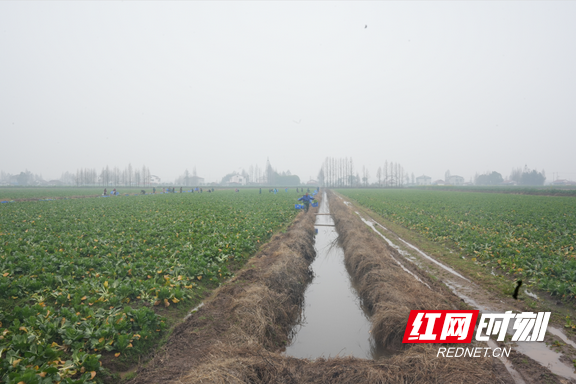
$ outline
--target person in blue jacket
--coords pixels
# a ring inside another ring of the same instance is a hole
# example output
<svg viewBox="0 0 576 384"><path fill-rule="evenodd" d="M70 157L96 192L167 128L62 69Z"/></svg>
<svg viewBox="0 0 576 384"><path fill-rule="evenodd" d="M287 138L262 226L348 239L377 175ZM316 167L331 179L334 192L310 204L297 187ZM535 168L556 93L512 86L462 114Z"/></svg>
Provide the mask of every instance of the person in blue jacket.
<svg viewBox="0 0 576 384"><path fill-rule="evenodd" d="M308 212L309 208L310 202L314 200L314 198L307 193L305 195L298 199L298 201L302 201L304 203L305 207L305 212Z"/></svg>

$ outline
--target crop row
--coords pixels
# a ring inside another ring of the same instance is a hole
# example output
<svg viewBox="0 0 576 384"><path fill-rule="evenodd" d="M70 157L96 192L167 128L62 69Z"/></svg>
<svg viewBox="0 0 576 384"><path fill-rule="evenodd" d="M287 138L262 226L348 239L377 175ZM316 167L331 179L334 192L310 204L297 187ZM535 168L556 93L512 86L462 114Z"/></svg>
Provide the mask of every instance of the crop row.
<svg viewBox="0 0 576 384"><path fill-rule="evenodd" d="M103 194L104 187L100 188L101 187L0 187L0 201L8 201L16 199L36 199L59 198L79 196L94 196ZM130 188L124 187L117 190L122 193L136 194L143 190L148 192L152 192L152 187ZM110 192L114 187L109 187L107 192Z"/></svg>
<svg viewBox="0 0 576 384"><path fill-rule="evenodd" d="M200 284L217 284L230 275L230 262L241 263L275 232L295 217L294 194L260 194L256 191L226 192L206 194L178 194L96 199L62 200L47 202L27 202L0 205L0 321L0 382L84 382L99 373L101 353L123 354L142 343L151 342L165 327L164 319L155 313L154 306L170 307L191 298Z"/></svg>
<svg viewBox="0 0 576 384"><path fill-rule="evenodd" d="M571 197L562 197L432 191L404 190L367 191L362 190L339 190L343 194L390 220L422 234L430 240L441 242L449 241L471 257L473 261L488 266L504 269L507 273L522 277L546 291L570 299L576 297L576 200Z"/></svg>

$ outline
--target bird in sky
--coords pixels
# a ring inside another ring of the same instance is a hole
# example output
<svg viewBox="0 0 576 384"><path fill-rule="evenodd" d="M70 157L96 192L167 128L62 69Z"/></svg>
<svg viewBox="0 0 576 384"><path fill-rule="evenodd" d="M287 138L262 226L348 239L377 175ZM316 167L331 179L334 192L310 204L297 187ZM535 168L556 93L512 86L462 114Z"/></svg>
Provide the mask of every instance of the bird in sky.
<svg viewBox="0 0 576 384"><path fill-rule="evenodd" d="M365 30L367 27L367 25L365 25Z"/></svg>

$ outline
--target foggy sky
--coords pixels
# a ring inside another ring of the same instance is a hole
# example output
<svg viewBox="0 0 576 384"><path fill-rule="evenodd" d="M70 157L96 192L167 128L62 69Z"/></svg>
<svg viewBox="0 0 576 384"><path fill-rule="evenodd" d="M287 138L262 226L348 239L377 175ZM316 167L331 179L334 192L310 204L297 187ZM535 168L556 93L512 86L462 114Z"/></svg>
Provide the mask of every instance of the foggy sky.
<svg viewBox="0 0 576 384"><path fill-rule="evenodd" d="M353 157L357 171L366 164L372 180L385 160L401 163L407 172L442 179L446 170L469 179L477 172L497 171L508 177L513 167L544 168L549 182L557 171L560 178L576 179L576 2L564 2L161 2L13 2L0 2L0 170L16 174L26 169L52 180L80 168L145 166L164 180L172 180L195 165L199 175L212 182L241 167L264 166L267 158L278 171L290 170L304 181L316 177L325 157Z"/></svg>

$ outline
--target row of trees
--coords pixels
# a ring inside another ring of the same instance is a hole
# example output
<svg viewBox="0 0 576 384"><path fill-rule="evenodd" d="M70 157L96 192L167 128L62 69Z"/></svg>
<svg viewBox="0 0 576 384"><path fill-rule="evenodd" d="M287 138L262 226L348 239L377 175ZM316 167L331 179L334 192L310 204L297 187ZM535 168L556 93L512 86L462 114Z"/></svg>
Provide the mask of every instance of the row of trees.
<svg viewBox="0 0 576 384"><path fill-rule="evenodd" d="M546 179L545 171L538 172L537 170L530 170L526 165L524 169L520 168L513 169L509 177L509 180L514 182L518 185L525 186L543 186ZM505 181L500 173L493 171L480 175L476 174L474 182L476 185L491 186L501 185Z"/></svg>
<svg viewBox="0 0 576 384"><path fill-rule="evenodd" d="M345 157L341 158L327 157L324 162L318 174L318 181L321 186L328 187L348 187L357 186L360 180L360 176L354 172L354 163L352 158ZM368 177L366 169L364 177Z"/></svg>
<svg viewBox="0 0 576 384"><path fill-rule="evenodd" d="M89 186L149 186L154 180L155 176L151 175L149 168L145 166L141 168L133 168L130 163L125 169L121 170L117 167L110 168L108 165L99 172L94 168L80 168L74 173L66 172L62 173L60 179L47 181L43 179L41 175L34 174L27 170L14 175L0 171L0 185L7 185L31 186L52 185L62 185Z"/></svg>
<svg viewBox="0 0 576 384"><path fill-rule="evenodd" d="M64 184L68 185L83 186L122 186L135 187L148 186L152 183L155 176L151 175L149 168L145 166L141 168L132 167L130 163L127 167L122 170L117 167L110 168L108 165L99 172L94 168L81 168L77 169L76 173L72 174L68 172L63 173L60 181Z"/></svg>
<svg viewBox="0 0 576 384"><path fill-rule="evenodd" d="M39 185L44 181L42 175L34 174L27 170L18 174L10 174L0 170L0 185L9 185L14 184L24 186L28 186Z"/></svg>
<svg viewBox="0 0 576 384"><path fill-rule="evenodd" d="M524 169L519 168L513 169L510 176L510 180L515 181L518 185L531 186L539 186L544 185L545 179L546 181L545 171L538 172L535 170L531 170L525 165Z"/></svg>
<svg viewBox="0 0 576 384"><path fill-rule="evenodd" d="M226 184L238 178L234 176L242 177L245 180L247 184L256 185L279 186L296 186L300 185L300 180L299 176L291 174L290 170L279 172L271 166L268 158L266 164L266 165L263 169L258 166L250 166L248 172L243 169L240 169L226 175L222 178L221 183Z"/></svg>
<svg viewBox="0 0 576 384"><path fill-rule="evenodd" d="M388 163L386 159L384 166L378 168L376 176L377 180L378 186L385 187L402 187L406 184L410 184L410 177L401 164L392 162ZM415 181L414 178L414 174L412 174L412 185Z"/></svg>
<svg viewBox="0 0 576 384"><path fill-rule="evenodd" d="M348 157L340 158L327 157L324 162L318 176L318 180L321 185L327 187L358 187L362 186L366 187L370 185L370 175L368 170L364 165L362 168L362 174L355 172L353 159ZM372 185L380 187L400 187L410 183L410 178L400 163L389 162L386 160L384 165L379 167L376 173L377 183ZM412 173L412 183L414 183L414 176Z"/></svg>

